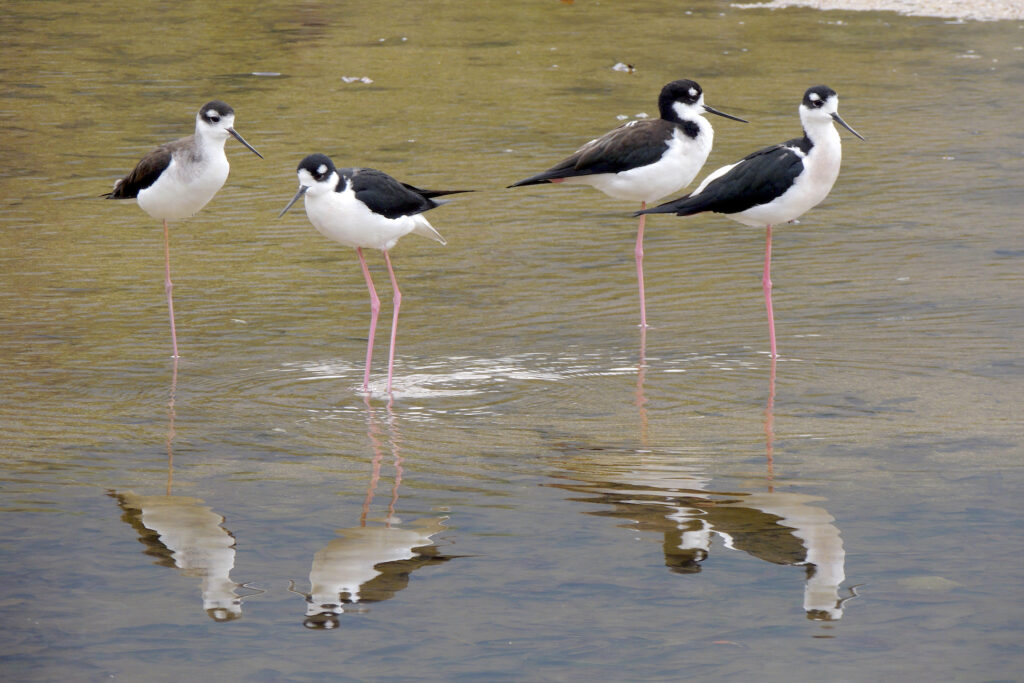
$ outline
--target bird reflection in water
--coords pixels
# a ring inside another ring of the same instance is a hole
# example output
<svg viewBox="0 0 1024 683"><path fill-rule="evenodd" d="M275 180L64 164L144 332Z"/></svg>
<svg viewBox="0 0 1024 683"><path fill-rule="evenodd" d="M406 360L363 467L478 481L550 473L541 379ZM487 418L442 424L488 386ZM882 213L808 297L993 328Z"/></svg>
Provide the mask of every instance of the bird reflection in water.
<svg viewBox="0 0 1024 683"><path fill-rule="evenodd" d="M577 500L606 506L604 510L588 513L628 520L625 527L661 534L665 564L674 574L699 574L712 551L713 540L718 536L723 546L774 564L805 567L803 608L809 620L840 620L847 600L839 595L845 576L845 553L838 528L822 503L825 499L804 494L768 491L757 493L708 490L712 479L698 460L674 454L659 455L624 452L609 463L615 452L585 449L580 458L572 458L565 466L564 481L553 486L585 495Z"/></svg>
<svg viewBox="0 0 1024 683"><path fill-rule="evenodd" d="M201 590L204 610L214 621L231 621L241 617L241 599L235 590L240 586L230 578L235 559L235 540L233 534L223 526L224 518L197 498L172 495L173 471L173 440L175 436L175 401L178 361L174 358L168 413L168 428L166 440L168 471L165 495L138 495L130 491L108 493L124 512L122 519L136 530L147 554L157 558L157 564L178 569L184 575L202 579Z"/></svg>
<svg viewBox="0 0 1024 683"><path fill-rule="evenodd" d="M156 564L177 568L183 575L201 578L203 607L207 614L216 621L230 621L242 617L241 600L234 590L239 586L230 577L235 558L235 540L231 532L223 527L224 518L205 505L199 498L169 495L142 496L127 492L109 492L124 512L123 520L138 531L140 542L146 546L145 553L158 558Z"/></svg>
<svg viewBox="0 0 1024 683"><path fill-rule="evenodd" d="M401 437L395 424L390 402L387 407L391 454L395 472L386 518L377 522L368 518L380 477L384 455L381 430L368 396L364 399L367 406L368 437L373 451L370 479L362 506L359 526L337 530L338 537L329 542L314 555L309 575L310 593L295 591L293 582L290 590L303 596L306 602L305 627L312 629L334 629L340 625L340 614L366 611L368 603L388 600L407 587L412 572L422 567L445 562L451 558L440 553L432 537L444 529L444 518L426 518L417 520L404 528L397 527L401 522L395 512L403 472L400 451Z"/></svg>

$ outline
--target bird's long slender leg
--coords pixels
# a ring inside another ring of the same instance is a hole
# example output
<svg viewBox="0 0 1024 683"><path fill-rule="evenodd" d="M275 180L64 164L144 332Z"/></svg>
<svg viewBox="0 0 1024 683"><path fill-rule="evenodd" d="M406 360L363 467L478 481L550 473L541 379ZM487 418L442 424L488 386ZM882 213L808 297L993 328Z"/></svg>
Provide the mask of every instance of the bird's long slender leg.
<svg viewBox="0 0 1024 683"><path fill-rule="evenodd" d="M169 310L169 315L172 337L173 358L179 358L176 336L175 319L172 294L173 284L171 280L170 271L169 236L168 222L164 219L163 223L165 243L165 290L167 298Z"/></svg>
<svg viewBox="0 0 1024 683"><path fill-rule="evenodd" d="M380 301L375 289L361 248L357 247L356 249L369 292L371 303L371 320L369 332L364 375L363 391L367 391L371 365L376 328L380 309Z"/></svg>
<svg viewBox="0 0 1024 683"><path fill-rule="evenodd" d="M766 232L766 248L764 268L762 282L769 326L770 345L771 359L777 359L775 328L772 301L771 295L772 291L772 283L770 275L772 234L772 226L768 224Z"/></svg>
<svg viewBox="0 0 1024 683"><path fill-rule="evenodd" d="M647 328L646 317L645 294L643 266L643 258L644 254L643 245L643 240L646 214L640 216L635 250L635 254L639 292L641 321L639 325L643 328ZM645 200L641 205L641 211L646 208Z"/></svg>
<svg viewBox="0 0 1024 683"><path fill-rule="evenodd" d="M390 395L392 384L392 379L398 320L400 307L402 298L392 266L388 250L383 252L391 281L393 292L393 316L390 341L388 371L387 391Z"/></svg>

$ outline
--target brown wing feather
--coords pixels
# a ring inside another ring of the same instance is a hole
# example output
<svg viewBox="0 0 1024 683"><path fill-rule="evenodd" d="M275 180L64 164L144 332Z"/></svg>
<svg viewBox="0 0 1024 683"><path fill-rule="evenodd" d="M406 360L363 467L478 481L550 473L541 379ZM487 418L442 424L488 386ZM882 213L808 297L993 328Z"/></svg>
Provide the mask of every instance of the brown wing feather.
<svg viewBox="0 0 1024 683"><path fill-rule="evenodd" d="M191 136L177 141L160 146L144 156L126 177L117 181L112 191L101 196L110 199L125 199L136 198L140 191L150 187L170 164L172 159L174 150L181 145L186 144L191 141Z"/></svg>
<svg viewBox="0 0 1024 683"><path fill-rule="evenodd" d="M631 121L582 146L572 155L545 171L509 186L513 187L543 183L577 176L620 172L654 163L661 158L677 127L674 123L660 118Z"/></svg>
<svg viewBox="0 0 1024 683"><path fill-rule="evenodd" d="M615 173L655 163L661 158L676 127L674 123L661 119L646 119L626 123L582 147L573 155L575 159L574 168L578 174Z"/></svg>

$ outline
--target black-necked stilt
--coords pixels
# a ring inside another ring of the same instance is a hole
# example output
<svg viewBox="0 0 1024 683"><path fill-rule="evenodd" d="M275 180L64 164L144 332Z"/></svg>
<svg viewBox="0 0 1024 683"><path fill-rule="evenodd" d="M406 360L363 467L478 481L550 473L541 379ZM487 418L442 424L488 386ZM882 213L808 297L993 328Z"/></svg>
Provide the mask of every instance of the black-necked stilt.
<svg viewBox="0 0 1024 683"><path fill-rule="evenodd" d="M766 228L766 250L762 283L769 322L771 357L777 358L771 291L770 267L772 226L794 220L826 198L838 176L841 162L841 139L832 122L837 122L860 139L865 140L838 115L838 94L828 86L814 86L805 91L799 110L804 136L754 152L738 162L718 169L712 173L689 195L636 214L669 213L684 216L710 211L724 214L745 225Z"/></svg>
<svg viewBox="0 0 1024 683"><path fill-rule="evenodd" d="M160 146L142 158L126 177L117 181L112 191L101 196L110 199L137 199L139 206L151 216L163 222L165 245L165 288L168 302L174 358L178 358L172 291L173 286L170 278L168 221L192 216L206 205L223 185L229 173L229 163L223 149L228 136L232 136L261 158L260 154L233 129L235 115L232 107L222 101L214 100L207 103L197 112L195 134Z"/></svg>
<svg viewBox="0 0 1024 683"><path fill-rule="evenodd" d="M587 184L614 198L642 202L640 207L680 190L691 182L705 162L712 148L714 134L712 126L701 114L707 112L742 122L746 120L719 111L703 103L703 90L696 82L684 79L671 82L663 87L658 100L660 118L630 121L581 147L572 155L548 170L515 183L509 187L548 183ZM643 267L643 238L645 219L640 216L635 252L640 302L641 327L647 327Z"/></svg>
<svg viewBox="0 0 1024 683"><path fill-rule="evenodd" d="M416 233L446 244L444 239L421 214L444 203L432 198L466 191L462 190L437 191L425 190L400 182L383 172L369 168L336 168L330 158L322 154L311 154L301 161L297 168L299 189L278 216L283 216L299 198L305 195L305 208L309 220L320 233L331 240L356 249L371 299L371 318L364 375L363 390L368 388L374 340L380 305L363 253L362 248L380 249L383 253L393 289L393 316L389 353L387 391L391 392L397 326L401 297L388 252L405 234Z"/></svg>

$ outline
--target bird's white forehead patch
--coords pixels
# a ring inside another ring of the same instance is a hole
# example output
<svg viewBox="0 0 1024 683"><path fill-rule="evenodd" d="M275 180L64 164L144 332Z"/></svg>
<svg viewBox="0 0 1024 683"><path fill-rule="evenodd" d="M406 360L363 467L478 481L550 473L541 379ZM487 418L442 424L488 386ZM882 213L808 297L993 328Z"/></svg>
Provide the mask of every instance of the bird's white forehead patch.
<svg viewBox="0 0 1024 683"><path fill-rule="evenodd" d="M819 95L816 93L810 93L808 98L812 101L817 101L821 99Z"/></svg>
<svg viewBox="0 0 1024 683"><path fill-rule="evenodd" d="M328 169L327 165L325 164L320 164L317 168L317 172L320 176L321 175L325 174Z"/></svg>
<svg viewBox="0 0 1024 683"><path fill-rule="evenodd" d="M215 109L210 109L206 111L205 116L208 118L220 118L220 113Z"/></svg>
<svg viewBox="0 0 1024 683"><path fill-rule="evenodd" d="M695 88L691 87L690 89L689 87L688 94L692 97L697 97L698 93L698 92Z"/></svg>

